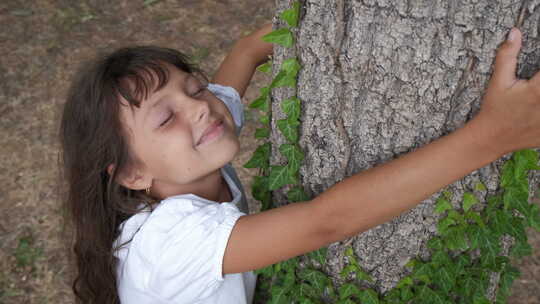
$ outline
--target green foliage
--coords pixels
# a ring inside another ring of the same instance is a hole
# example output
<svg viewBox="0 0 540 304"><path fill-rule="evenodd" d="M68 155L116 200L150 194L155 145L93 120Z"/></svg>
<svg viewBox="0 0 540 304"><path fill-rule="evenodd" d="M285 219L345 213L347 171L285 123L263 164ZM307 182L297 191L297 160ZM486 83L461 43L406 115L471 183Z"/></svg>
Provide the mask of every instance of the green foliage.
<svg viewBox="0 0 540 304"><path fill-rule="evenodd" d="M256 70L260 72L267 73L267 74L271 73L272 69L272 65L271 61L269 61L257 67Z"/></svg>
<svg viewBox="0 0 540 304"><path fill-rule="evenodd" d="M496 303L506 303L513 282L519 275L519 271L510 264L510 258L502 255L501 237L507 235L514 238L515 244L510 250L510 257L522 257L533 253L527 239L526 228L532 227L540 231L540 208L528 202L529 191L528 170L538 170L538 152L531 150L523 150L514 153L512 158L503 165L500 183L504 193L488 198L485 204L471 192L465 192L460 204L452 205L453 194L444 190L434 205L434 212L441 216L437 225L438 234L426 242L431 255L429 260L413 259L405 265L411 272L399 281L395 287L383 296L365 286L375 283L372 277L362 269L352 248L348 247L345 251L346 262L339 275L345 282L339 286L334 286L329 276L324 273L327 249L322 248L302 256L303 264L300 268L300 257L294 258L256 271L259 275L256 297L263 298L265 303L298 303L302 304L335 303L345 304L356 303L370 304L411 303L442 303L485 304L490 302L485 295L490 282L490 275L494 272L501 274L496 293ZM260 168L262 175L255 178L252 187L254 197L263 203L262 211L271 208L271 191L285 186L289 187L287 197L290 202L308 201L309 197L299 184L299 171L304 155L298 143L299 128L301 121L301 101L295 96L281 101L281 108L286 117L275 121L277 127L287 142L278 148L287 163L277 166L270 166L269 161L271 147L268 141L256 149L253 156L244 166L250 168ZM296 88L296 79L301 67L296 58L289 58L282 63L276 76L268 87L261 89L261 95L250 104L250 108L264 112L260 119L265 127L256 130L256 138L267 139L270 133L270 89L282 87ZM262 39L290 48L295 41L291 29L298 25L300 2L294 2L293 7L283 12L280 16L290 27L276 30ZM486 186L479 181L474 187L474 191L487 192ZM271 64L265 64L257 70L267 73L271 72Z"/></svg>
<svg viewBox="0 0 540 304"><path fill-rule="evenodd" d="M262 37L262 40L266 42L271 43L277 44L287 48L291 48L294 43L294 39L293 34L288 28L284 28L273 31Z"/></svg>
<svg viewBox="0 0 540 304"><path fill-rule="evenodd" d="M256 149L251 158L244 166L246 168L256 168L267 169L269 165L269 161L270 153L271 146L269 142L268 142L261 145Z"/></svg>
<svg viewBox="0 0 540 304"><path fill-rule="evenodd" d="M295 1L292 8L286 10L282 13L280 17L291 27L295 27L298 25L298 21L300 12L300 3L297 1Z"/></svg>
<svg viewBox="0 0 540 304"><path fill-rule="evenodd" d="M27 235L20 238L19 242L14 254L16 260L17 266L23 268L30 267L32 271L35 270L35 264L37 259L43 255L42 249L35 246L33 237L31 235Z"/></svg>

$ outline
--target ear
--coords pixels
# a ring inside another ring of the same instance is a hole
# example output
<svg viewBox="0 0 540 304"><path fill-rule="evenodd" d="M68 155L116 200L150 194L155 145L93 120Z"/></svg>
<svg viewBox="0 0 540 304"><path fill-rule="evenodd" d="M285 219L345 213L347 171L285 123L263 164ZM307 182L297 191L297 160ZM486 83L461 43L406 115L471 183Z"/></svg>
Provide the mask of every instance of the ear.
<svg viewBox="0 0 540 304"><path fill-rule="evenodd" d="M145 174L140 170L135 168L126 168L118 173L116 177L116 182L131 190L143 190L151 187L152 183L152 179L149 175ZM115 164L111 164L107 167L107 171L109 175L114 175L116 168Z"/></svg>

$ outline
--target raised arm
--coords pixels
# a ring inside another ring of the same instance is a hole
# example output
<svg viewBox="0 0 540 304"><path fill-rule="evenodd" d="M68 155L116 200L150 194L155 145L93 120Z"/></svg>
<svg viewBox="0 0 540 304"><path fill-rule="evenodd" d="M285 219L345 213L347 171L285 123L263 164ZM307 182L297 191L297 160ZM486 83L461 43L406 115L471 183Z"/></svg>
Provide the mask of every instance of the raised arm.
<svg viewBox="0 0 540 304"><path fill-rule="evenodd" d="M484 166L509 152L521 149L540 146L540 74L536 74L531 80L518 80L515 76L517 58L521 45L521 36L518 30L513 40L503 44L497 54L494 73L483 101L480 113L462 128L398 159L357 174L335 185L311 201L293 204L252 215L240 217L230 237L224 259L224 273L242 272L263 267L310 251L357 234L387 221L412 208L435 192L472 171Z"/></svg>
<svg viewBox="0 0 540 304"><path fill-rule="evenodd" d="M234 45L232 50L226 57L218 69L211 82L223 85L233 87L239 92L240 96L243 96L257 66L267 61L273 50L272 44L264 42L261 38L272 30L270 23L249 35L242 38Z"/></svg>

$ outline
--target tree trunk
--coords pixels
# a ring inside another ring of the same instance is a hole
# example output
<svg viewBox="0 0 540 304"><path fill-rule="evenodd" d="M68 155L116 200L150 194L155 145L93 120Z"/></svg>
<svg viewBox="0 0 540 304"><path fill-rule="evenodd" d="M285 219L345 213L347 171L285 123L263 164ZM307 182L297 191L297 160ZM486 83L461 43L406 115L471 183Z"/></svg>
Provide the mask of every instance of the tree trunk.
<svg viewBox="0 0 540 304"><path fill-rule="evenodd" d="M294 49L276 47L273 66L278 67L284 59L297 56L303 67L299 74L297 89L275 89L272 93L273 130L271 138L276 147L284 141L274 122L284 117L278 102L297 93L302 103L300 143L306 157L300 172L304 189L314 197L342 179L411 151L460 127L477 112L491 72L495 51L512 26L520 25L524 35L524 46L520 55L519 76L528 78L539 68L539 1L494 0L424 0L402 1L378 0L304 0L302 7L301 20L295 34L297 39ZM427 256L426 241L435 234L438 217L433 211L438 192L412 210L389 222L372 229L345 242L352 245L360 263L376 280L375 286L381 293L390 290L407 271L404 266L411 258ZM457 207L465 190L473 192L481 199L498 192L500 160L476 171L446 188L454 194L453 205ZM330 245L326 272L337 281L343 265L344 241ZM278 13L291 6L291 0L277 0ZM272 164L278 164L283 160L275 148L272 155ZM286 203L282 191L273 194L277 202ZM538 176L531 176L531 189L538 189ZM487 187L486 191L475 190L474 184L481 182ZM276 26L284 26L276 17Z"/></svg>

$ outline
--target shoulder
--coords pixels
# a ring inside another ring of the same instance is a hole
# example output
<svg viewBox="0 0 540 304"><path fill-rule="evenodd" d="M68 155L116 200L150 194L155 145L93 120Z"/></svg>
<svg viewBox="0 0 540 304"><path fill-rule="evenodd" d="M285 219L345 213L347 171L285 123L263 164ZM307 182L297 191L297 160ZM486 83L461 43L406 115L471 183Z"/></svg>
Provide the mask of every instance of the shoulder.
<svg viewBox="0 0 540 304"><path fill-rule="evenodd" d="M184 195L163 200L148 217L135 236L130 247L130 258L138 261L132 264L140 268L142 264L148 273L144 288L161 297L171 300L180 299L199 299L208 296L218 288L224 279L222 272L222 262L227 242L233 227L239 217L246 214L239 211L235 205L228 203L218 203L204 200L193 195Z"/></svg>
<svg viewBox="0 0 540 304"><path fill-rule="evenodd" d="M205 200L193 195L183 195L181 196L168 198L162 201L151 213L140 229L137 242L143 244L146 254L153 257L159 256L162 252L164 248L173 243L178 239L195 240L193 236L193 232L200 230L214 229L225 222L229 222L243 214L235 205L228 203L218 203Z"/></svg>
<svg viewBox="0 0 540 304"><path fill-rule="evenodd" d="M224 102L233 117L235 124L237 127L238 133L244 122L244 107L239 94L233 87L223 86L218 84L208 83L208 89L218 98Z"/></svg>

